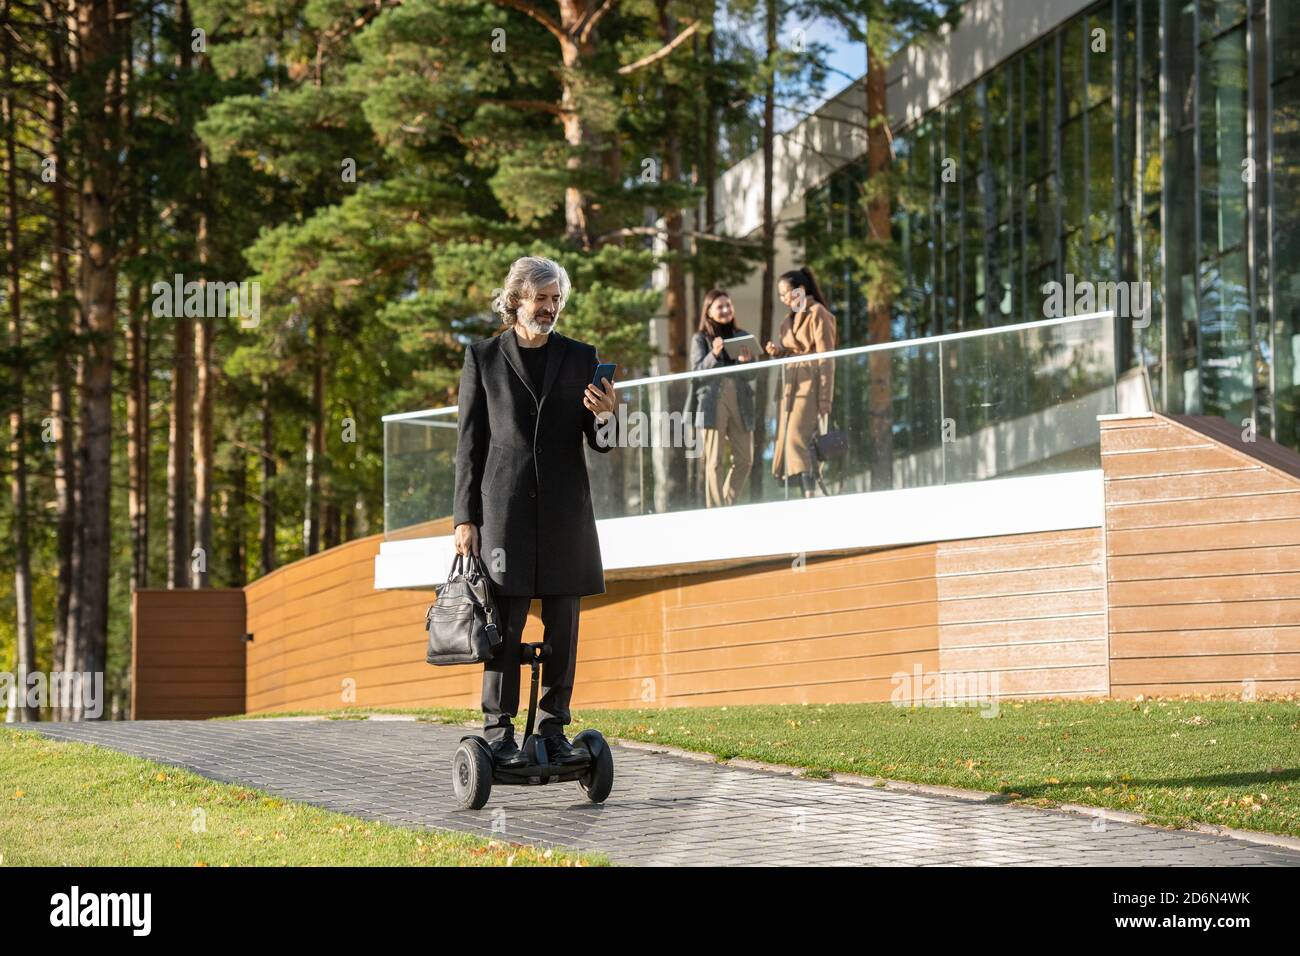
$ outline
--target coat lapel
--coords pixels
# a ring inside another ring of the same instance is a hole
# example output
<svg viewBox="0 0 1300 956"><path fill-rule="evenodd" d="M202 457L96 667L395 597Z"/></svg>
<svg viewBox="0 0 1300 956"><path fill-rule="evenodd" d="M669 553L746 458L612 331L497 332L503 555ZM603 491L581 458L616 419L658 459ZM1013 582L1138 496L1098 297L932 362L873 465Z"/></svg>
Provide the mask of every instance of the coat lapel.
<svg viewBox="0 0 1300 956"><path fill-rule="evenodd" d="M549 334L552 341L548 343L547 363L544 374L541 395L537 395L523 365L517 334L512 327L501 333L503 355L510 366L539 404L549 391L557 376L569 339L554 331Z"/></svg>
<svg viewBox="0 0 1300 956"><path fill-rule="evenodd" d="M522 363L516 332L511 327L504 330L500 335L502 352L507 362L531 394L533 393L532 385Z"/></svg>

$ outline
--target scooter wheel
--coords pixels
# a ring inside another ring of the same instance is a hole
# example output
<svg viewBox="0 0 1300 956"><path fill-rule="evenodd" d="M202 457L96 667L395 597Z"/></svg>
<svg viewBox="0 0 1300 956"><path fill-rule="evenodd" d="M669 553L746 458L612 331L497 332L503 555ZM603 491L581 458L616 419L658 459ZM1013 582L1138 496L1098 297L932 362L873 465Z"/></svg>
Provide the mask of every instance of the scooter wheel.
<svg viewBox="0 0 1300 956"><path fill-rule="evenodd" d="M464 741L457 750L452 760L452 776L454 793L458 803L464 809L481 809L487 802L491 793L493 769L491 759L482 746L473 741Z"/></svg>
<svg viewBox="0 0 1300 956"><path fill-rule="evenodd" d="M612 752L603 737L597 730L584 731L574 743L583 745L592 754L593 760L586 773L579 777L579 783L589 800L594 803L603 803L613 788L614 770Z"/></svg>

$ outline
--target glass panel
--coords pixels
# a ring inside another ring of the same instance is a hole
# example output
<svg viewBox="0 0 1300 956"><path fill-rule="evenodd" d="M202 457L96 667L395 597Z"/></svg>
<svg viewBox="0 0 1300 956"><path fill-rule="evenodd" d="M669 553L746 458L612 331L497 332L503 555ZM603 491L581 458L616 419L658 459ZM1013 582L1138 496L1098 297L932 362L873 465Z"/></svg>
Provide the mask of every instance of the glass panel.
<svg viewBox="0 0 1300 956"><path fill-rule="evenodd" d="M1084 18L1080 17L1072 21L1060 35L1061 50L1060 55L1060 69L1063 118L1074 117L1083 111L1084 66L1083 61L1085 46Z"/></svg>
<svg viewBox="0 0 1300 956"><path fill-rule="evenodd" d="M1203 267L1201 277L1201 324L1202 348L1201 379L1204 414L1221 416L1236 424L1245 425L1244 419L1251 417L1253 402L1253 371L1251 365L1250 314L1245 249L1212 260Z"/></svg>
<svg viewBox="0 0 1300 956"><path fill-rule="evenodd" d="M1274 88L1272 174L1274 202L1273 217L1273 256L1274 382L1277 440L1293 448L1300 447L1300 338L1300 76L1298 72Z"/></svg>
<svg viewBox="0 0 1300 956"><path fill-rule="evenodd" d="M1245 250L1246 185L1243 178L1247 141L1248 78L1246 62L1246 37L1244 27L1238 27L1201 46L1199 127L1200 143L1200 327L1201 341L1200 372L1204 414L1221 415L1236 423L1253 415L1253 369L1251 364L1250 299Z"/></svg>
<svg viewBox="0 0 1300 956"><path fill-rule="evenodd" d="M942 293L942 332L955 332L959 325L960 277L961 190L966 171L957 165L961 159L961 146L959 104L952 100L941 111L944 137L942 159L936 171L940 184L943 232L942 239L944 251Z"/></svg>
<svg viewBox="0 0 1300 956"><path fill-rule="evenodd" d="M618 390L619 445L606 454L587 449L593 508L598 519L705 508L703 409L694 404L702 393L753 409L757 435L765 436L737 503L774 502L804 495L798 472L817 466L804 440L818 426L815 407L804 406L816 375L825 368L833 377L830 429L843 433L846 452L820 465L827 495L920 487L1013 475L1099 468L1097 415L1114 411L1111 321L1097 316L992 329L987 332L841 350L818 359L766 360L739 366L620 383ZM389 539L447 533L431 524L452 514L457 433L455 407L391 419L385 423L385 532Z"/></svg>
<svg viewBox="0 0 1300 956"><path fill-rule="evenodd" d="M653 433L643 433L644 444L614 447L607 454L585 448L592 498L593 512L598 519L631 516L652 513L655 509L653 494L654 486ZM652 422L649 390L618 388L621 421L629 427L631 422ZM688 483L692 473L688 472L678 477ZM670 418L669 436L672 422Z"/></svg>
<svg viewBox="0 0 1300 956"><path fill-rule="evenodd" d="M1065 273L1071 273L1079 280L1088 276L1088 267L1084 234L1084 194L1086 186L1086 169L1084 163L1084 121L1082 117L1077 117L1066 124L1062 130L1062 169L1061 178L1062 200L1062 230L1065 240Z"/></svg>
<svg viewBox="0 0 1300 956"><path fill-rule="evenodd" d="M1009 148L1008 135L1009 117L1007 71L1005 67L997 70L991 75L987 84L986 97L988 120L987 141L990 181L993 192L990 205L993 214L988 225L1006 222L1010 215L1010 201L1008 157Z"/></svg>
<svg viewBox="0 0 1300 956"><path fill-rule="evenodd" d="M1255 182L1247 185L1252 210L1248 227L1252 235L1252 283L1254 288L1253 323L1255 382L1255 412L1259 434L1275 436L1273 389L1273 318L1269 276L1269 212L1273 207L1269 192L1269 175L1267 160L1269 145L1266 119L1269 115L1269 48L1264 4L1256 2L1249 20L1252 85L1251 91L1253 120L1251 141L1254 158Z"/></svg>
<svg viewBox="0 0 1300 956"><path fill-rule="evenodd" d="M1089 31L1086 41L1087 84L1088 90L1088 106L1093 107L1100 103L1111 101L1112 93L1115 48L1118 41L1115 36L1112 12L1108 4L1104 11L1093 14L1087 18Z"/></svg>
<svg viewBox="0 0 1300 956"><path fill-rule="evenodd" d="M991 200L983 156L983 89L981 85L961 93L962 153L960 180L962 185L962 216L961 225L962 247L962 267L960 318L962 331L985 327L984 300L986 258L984 252L985 211Z"/></svg>
<svg viewBox="0 0 1300 956"><path fill-rule="evenodd" d="M1196 204L1189 200L1187 184L1196 182L1195 127L1195 7L1184 0L1165 0L1166 125L1164 143L1163 205L1165 217L1164 230L1167 258L1165 265L1166 351L1165 383L1167 388L1164 410L1173 413L1200 413L1196 268Z"/></svg>
<svg viewBox="0 0 1300 956"><path fill-rule="evenodd" d="M384 505L386 538L419 537L428 534L427 523L451 516L453 508L455 455L457 446L457 409L451 408L415 417L384 421Z"/></svg>
<svg viewBox="0 0 1300 956"><path fill-rule="evenodd" d="M1210 258L1244 243L1245 202L1244 161L1247 155L1247 76L1245 30L1238 28L1201 48L1200 135L1201 258Z"/></svg>
<svg viewBox="0 0 1300 956"><path fill-rule="evenodd" d="M1088 317L1000 334L963 338L942 343L944 414L955 437L944 444L946 483L1014 476L1100 468L1099 434L1095 416L1114 413L1113 322L1107 317Z"/></svg>
<svg viewBox="0 0 1300 956"><path fill-rule="evenodd" d="M1112 137L1115 141L1116 180L1114 184L1115 220L1114 247L1114 277L1121 281L1132 282L1139 280L1138 239L1136 233L1136 190L1139 173L1137 158L1137 0L1120 0L1117 4L1118 19L1114 36L1115 50L1118 117L1113 117ZM1116 319L1116 351L1120 370L1134 365L1135 347L1132 317Z"/></svg>
<svg viewBox="0 0 1300 956"><path fill-rule="evenodd" d="M1209 39L1245 19L1248 0L1200 0L1200 26L1202 39ZM1274 7L1290 5L1287 0L1274 0Z"/></svg>
<svg viewBox="0 0 1300 956"><path fill-rule="evenodd" d="M1140 164L1138 188L1142 212L1140 225L1141 261L1141 280L1148 284L1151 309L1148 323L1144 318L1145 327L1135 329L1135 347L1149 370L1154 403L1159 408L1165 408L1162 369L1162 333L1164 306L1163 258L1161 224L1161 211L1163 176L1160 130L1160 12L1158 3L1144 0L1139 7L1140 54L1138 58L1140 97Z"/></svg>
<svg viewBox="0 0 1300 956"><path fill-rule="evenodd" d="M1088 130L1088 228L1090 241L1094 246L1101 245L1101 250L1094 249L1091 266L1099 281L1114 278L1116 273L1113 252L1113 237L1115 230L1115 187L1113 109L1108 102L1094 108L1087 114ZM1109 245L1112 254L1108 256L1106 250L1108 236L1112 240Z"/></svg>
<svg viewBox="0 0 1300 956"><path fill-rule="evenodd" d="M1274 0L1269 5L1269 15L1274 65L1274 76L1276 80L1283 80L1300 71L1300 4L1283 0Z"/></svg>

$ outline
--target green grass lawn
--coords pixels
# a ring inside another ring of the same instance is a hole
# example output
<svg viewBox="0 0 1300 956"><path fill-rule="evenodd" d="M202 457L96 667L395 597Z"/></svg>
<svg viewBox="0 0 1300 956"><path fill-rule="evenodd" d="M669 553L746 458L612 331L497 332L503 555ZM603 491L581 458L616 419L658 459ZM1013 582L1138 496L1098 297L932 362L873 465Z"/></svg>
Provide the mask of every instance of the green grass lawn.
<svg viewBox="0 0 1300 956"><path fill-rule="evenodd" d="M278 798L259 790L213 782L186 771L90 745L51 740L33 733L0 727L0 865L152 866L443 865L495 866L604 864L604 857L555 852L440 830L417 831L365 820Z"/></svg>
<svg viewBox="0 0 1300 956"><path fill-rule="evenodd" d="M1027 701L1001 704L996 717L984 717L976 708L900 708L887 704L801 705L619 710L575 712L569 737L586 727L598 727L606 736L666 744L728 758L739 757L806 768L814 775L838 771L919 783L946 785L1005 794L1009 800L1038 804L1075 803L1139 813L1151 822L1174 827L1199 822L1300 836L1300 700L1153 699L1147 700ZM435 719L476 721L477 711L420 709L395 711ZM330 712L335 717L360 717L368 710Z"/></svg>

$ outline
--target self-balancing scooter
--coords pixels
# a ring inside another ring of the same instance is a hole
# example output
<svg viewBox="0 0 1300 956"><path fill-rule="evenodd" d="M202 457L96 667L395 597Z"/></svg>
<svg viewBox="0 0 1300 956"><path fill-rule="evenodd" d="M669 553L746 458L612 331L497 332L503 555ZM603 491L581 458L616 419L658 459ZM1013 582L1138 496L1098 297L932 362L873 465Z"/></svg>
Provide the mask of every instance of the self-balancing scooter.
<svg viewBox="0 0 1300 956"><path fill-rule="evenodd" d="M504 785L544 785L554 781L577 781L590 801L601 804L613 788L613 755L601 733L593 729L582 731L571 741L574 752L584 758L582 762L562 765L551 762L542 736L533 733L536 711L541 663L550 653L550 648L542 643L525 643L520 646L525 661L531 668L531 684L529 708L522 751L527 763L518 767L497 767L486 740L480 735L464 735L452 760L453 788L459 805L466 809L480 809L487 803L494 783Z"/></svg>

